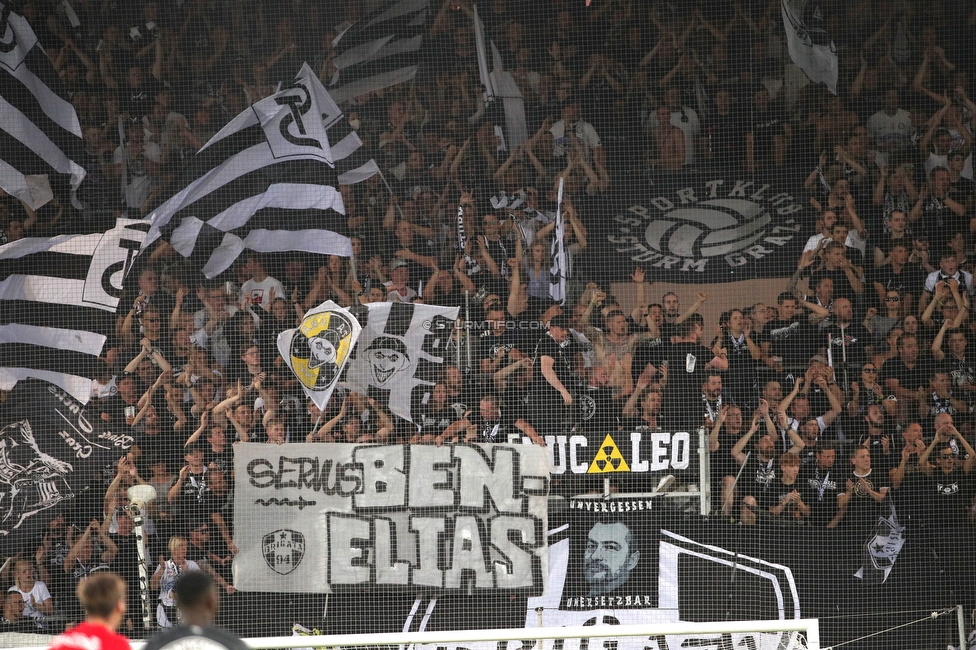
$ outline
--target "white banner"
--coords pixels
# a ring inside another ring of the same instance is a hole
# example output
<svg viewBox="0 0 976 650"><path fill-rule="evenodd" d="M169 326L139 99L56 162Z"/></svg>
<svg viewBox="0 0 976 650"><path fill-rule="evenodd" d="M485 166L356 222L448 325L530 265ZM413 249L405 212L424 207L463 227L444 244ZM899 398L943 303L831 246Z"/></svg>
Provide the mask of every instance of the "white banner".
<svg viewBox="0 0 976 650"><path fill-rule="evenodd" d="M383 302L367 304L368 312L360 339L353 352L342 383L344 387L374 399L395 415L412 422L417 422L431 397L441 366L447 357L447 348L458 312L458 307L451 308L420 304Z"/></svg>
<svg viewBox="0 0 976 650"><path fill-rule="evenodd" d="M472 591L505 590L537 597L544 594L548 569L546 537L549 478L547 455L542 447L522 445L412 445L294 444L279 446L256 443L235 444L235 543L240 550L233 563L234 585L238 590L303 593L331 593L336 586L376 586Z"/></svg>

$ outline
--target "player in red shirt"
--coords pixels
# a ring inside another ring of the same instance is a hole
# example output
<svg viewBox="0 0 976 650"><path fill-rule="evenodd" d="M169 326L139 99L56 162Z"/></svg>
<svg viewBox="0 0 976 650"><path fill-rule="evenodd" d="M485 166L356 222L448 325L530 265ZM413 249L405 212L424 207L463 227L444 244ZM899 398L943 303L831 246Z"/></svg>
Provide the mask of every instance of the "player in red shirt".
<svg viewBox="0 0 976 650"><path fill-rule="evenodd" d="M86 620L75 627L54 638L50 646L50 650L130 650L130 644L127 638L116 633L126 611L126 584L118 574L108 572L95 574L83 580L78 586L77 593L80 602L86 613Z"/></svg>

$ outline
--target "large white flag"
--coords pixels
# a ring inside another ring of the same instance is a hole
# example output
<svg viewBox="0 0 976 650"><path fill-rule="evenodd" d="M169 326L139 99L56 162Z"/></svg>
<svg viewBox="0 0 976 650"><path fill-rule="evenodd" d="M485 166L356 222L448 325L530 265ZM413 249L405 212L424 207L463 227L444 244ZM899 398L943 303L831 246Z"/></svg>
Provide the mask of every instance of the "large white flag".
<svg viewBox="0 0 976 650"><path fill-rule="evenodd" d="M282 358L299 380L305 393L313 400L320 409L324 409L329 400L361 331L361 327L357 319L345 309L330 300L311 309L305 314L299 327L281 332L278 336L277 345Z"/></svg>
<svg viewBox="0 0 976 650"><path fill-rule="evenodd" d="M98 358L108 335L114 333L115 315L125 278L149 226L143 221L119 219L114 228L103 233L64 235L48 238L24 238L0 247L0 390L10 390L17 381L33 377L56 384L82 403L87 403L91 394L91 382L98 374Z"/></svg>
<svg viewBox="0 0 976 650"><path fill-rule="evenodd" d="M247 108L213 137L189 163L191 183L154 211L144 249L161 235L180 254L191 259L207 277L214 277L231 266L244 249L267 253L296 251L352 257L352 253L330 137L336 137L336 152L356 151L358 136L353 132L334 132L329 127L343 116L309 67L304 65L293 84Z"/></svg>
<svg viewBox="0 0 976 650"><path fill-rule="evenodd" d="M386 0L381 6L355 23L334 40L337 55L333 61L337 71L328 85L330 94L340 104L363 94L379 90L414 79L421 65L423 41L430 13L429 0Z"/></svg>
<svg viewBox="0 0 976 650"><path fill-rule="evenodd" d="M782 0L782 10L789 52L794 63L803 70L813 82L826 84L832 93L837 94L838 66L838 59L835 45L824 29L824 11L818 0Z"/></svg>
<svg viewBox="0 0 976 650"><path fill-rule="evenodd" d="M459 309L417 304L384 302L369 304L364 328L348 365L343 386L374 399L394 414L415 423L429 401L443 363L448 356L448 346Z"/></svg>

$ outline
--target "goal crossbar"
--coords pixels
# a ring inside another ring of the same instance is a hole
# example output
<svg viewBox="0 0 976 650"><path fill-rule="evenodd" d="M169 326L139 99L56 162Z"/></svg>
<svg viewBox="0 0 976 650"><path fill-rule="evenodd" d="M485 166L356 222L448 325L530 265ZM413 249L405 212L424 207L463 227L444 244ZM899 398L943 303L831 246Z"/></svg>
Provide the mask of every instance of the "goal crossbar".
<svg viewBox="0 0 976 650"><path fill-rule="evenodd" d="M587 626L532 628L461 630L426 632L274 637L247 639L248 646L256 649L314 647L339 647L377 645L384 646L531 640L621 637L760 632L800 632L805 635L808 649L820 650L818 619L790 619L785 620L706 622L682 622L641 625Z"/></svg>
<svg viewBox="0 0 976 650"><path fill-rule="evenodd" d="M530 628L460 630L425 632L265 637L243 639L249 647L259 650L266 649L383 646L417 646L437 644L532 640L651 636L763 632L800 632L805 635L807 649L820 650L819 619L789 619L783 620L660 623L643 625L585 626ZM21 645L19 650L47 650L47 645ZM132 650L143 650L144 642L132 641Z"/></svg>

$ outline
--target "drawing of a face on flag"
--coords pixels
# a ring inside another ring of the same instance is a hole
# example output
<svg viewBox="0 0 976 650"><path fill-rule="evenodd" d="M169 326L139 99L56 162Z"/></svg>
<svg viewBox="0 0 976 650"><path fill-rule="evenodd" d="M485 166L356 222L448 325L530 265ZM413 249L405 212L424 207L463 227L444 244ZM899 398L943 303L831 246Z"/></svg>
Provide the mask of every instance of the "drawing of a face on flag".
<svg viewBox="0 0 976 650"><path fill-rule="evenodd" d="M382 388L400 371L409 366L410 360L403 342L397 338L386 336L382 336L373 340L366 352L366 356L371 366L375 385Z"/></svg>
<svg viewBox="0 0 976 650"><path fill-rule="evenodd" d="M280 333L278 341L279 351L302 385L304 390L320 407L324 407L349 357L360 331L359 323L353 316L334 303L329 301L309 311L298 328Z"/></svg>

